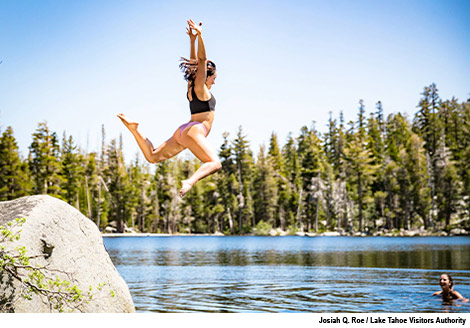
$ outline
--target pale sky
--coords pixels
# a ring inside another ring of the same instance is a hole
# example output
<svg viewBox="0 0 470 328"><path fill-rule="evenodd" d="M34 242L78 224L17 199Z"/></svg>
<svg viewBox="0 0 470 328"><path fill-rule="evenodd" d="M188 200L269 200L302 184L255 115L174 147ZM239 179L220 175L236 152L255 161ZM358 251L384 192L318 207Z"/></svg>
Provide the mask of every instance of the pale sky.
<svg viewBox="0 0 470 328"><path fill-rule="evenodd" d="M189 57L189 39L185 32L186 20L204 21L203 32L208 58L217 63L218 77L212 92L217 100L215 123L208 139L218 151L222 141L222 133L227 130L233 138L241 124L255 154L262 143L268 144L271 133L276 132L282 146L289 132L297 137L301 127L315 121L318 131L325 132L330 110L336 119L342 110L347 121L356 119L359 99L364 99L367 112L374 111L376 102L381 100L386 114L401 112L413 117L424 87L436 82L442 99L458 98L462 102L470 97L470 1L429 0L349 1L262 1L258 0L226 1L116 1L94 0L69 1L1 0L0 8L0 131L12 126L22 154L26 156L38 123L44 120L61 138L64 131L73 136L77 144L90 152L99 150L101 136L101 124L105 125L108 142L122 133L126 161L132 160L139 151L135 141L115 115L122 112L141 123L141 130L156 146L171 136L175 129L190 118L189 106L185 95L186 84L178 67L180 56Z"/></svg>

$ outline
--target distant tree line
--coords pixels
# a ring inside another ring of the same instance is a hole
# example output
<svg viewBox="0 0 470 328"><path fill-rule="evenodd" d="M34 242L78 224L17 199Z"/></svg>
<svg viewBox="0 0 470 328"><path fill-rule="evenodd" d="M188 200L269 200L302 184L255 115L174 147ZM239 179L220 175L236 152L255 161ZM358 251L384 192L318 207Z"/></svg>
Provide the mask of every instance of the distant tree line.
<svg viewBox="0 0 470 328"><path fill-rule="evenodd" d="M201 181L180 201L178 195L180 182L200 166L200 161L177 158L154 165L155 170L137 158L126 166L122 152L122 139L106 142L103 126L101 151L88 153L77 148L72 137L65 134L61 138L41 122L33 134L28 157L21 159L12 128L7 126L0 139L0 200L9 200L32 194L48 194L64 200L78 209L102 228L113 223L121 233L125 226L133 226L142 232L244 234L267 228L293 232L316 232L331 231L366 232L403 229L449 230L454 227L470 229L470 99L460 103L455 99L440 100L436 84L424 88L414 119L400 113L390 114L385 119L381 102L367 116L363 100L359 101L357 120L345 123L342 114L335 120L330 113L327 132L319 133L313 125L302 127L298 137L288 136L282 148L275 133L271 135L268 146L262 145L255 158L241 127L233 138L226 132L218 153L223 165L218 173Z"/></svg>

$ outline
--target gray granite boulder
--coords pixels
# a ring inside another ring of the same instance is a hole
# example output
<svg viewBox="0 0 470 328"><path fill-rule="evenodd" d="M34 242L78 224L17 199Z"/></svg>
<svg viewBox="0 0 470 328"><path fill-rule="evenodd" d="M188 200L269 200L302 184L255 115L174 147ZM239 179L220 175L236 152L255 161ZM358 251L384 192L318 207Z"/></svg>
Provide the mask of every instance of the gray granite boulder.
<svg viewBox="0 0 470 328"><path fill-rule="evenodd" d="M21 226L20 240L12 242L8 241L1 243L8 250L13 250L18 246L25 246L27 251L26 255L31 258L31 265L45 267L50 277L58 277L74 284L86 295L91 285L93 297L88 303L82 302L72 311L94 313L101 312L112 313L135 312L133 301L127 285L114 266L104 246L101 234L94 223L80 213L77 209L58 199L45 195L24 197L13 201L0 202L0 225L4 226L9 222L18 218L25 218L26 222ZM3 311L27 313L36 312L56 312L46 297L34 294L30 301L20 295L22 289L17 280L4 272L0 278L0 311L3 303Z"/></svg>

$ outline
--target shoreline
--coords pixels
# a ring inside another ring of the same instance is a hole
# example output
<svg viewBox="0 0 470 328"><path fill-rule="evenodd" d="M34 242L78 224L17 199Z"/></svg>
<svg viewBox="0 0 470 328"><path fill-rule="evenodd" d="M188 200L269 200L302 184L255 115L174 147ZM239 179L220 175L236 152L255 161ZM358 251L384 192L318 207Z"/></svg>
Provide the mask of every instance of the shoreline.
<svg viewBox="0 0 470 328"><path fill-rule="evenodd" d="M424 233L412 231L407 232L393 233L383 233L367 234L363 233L345 234L341 234L337 232L311 233L281 234L258 235L254 234L236 235L225 235L221 233L210 234L208 233L195 234L191 233L179 233L175 234L159 233L138 233L134 232L130 233L101 233L102 238L137 237L192 237L196 236L201 237L245 237L249 236L266 237L284 237L289 236L308 237L312 238L317 237L470 237L470 233L469 232L454 234L455 233L437 232L433 233L425 232Z"/></svg>

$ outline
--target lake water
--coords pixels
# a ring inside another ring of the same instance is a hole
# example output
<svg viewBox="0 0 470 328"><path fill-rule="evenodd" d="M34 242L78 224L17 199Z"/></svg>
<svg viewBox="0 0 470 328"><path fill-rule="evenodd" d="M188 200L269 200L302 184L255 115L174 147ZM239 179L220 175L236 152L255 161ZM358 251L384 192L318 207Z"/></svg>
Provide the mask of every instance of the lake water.
<svg viewBox="0 0 470 328"><path fill-rule="evenodd" d="M470 312L470 304L457 301L447 304L439 297L431 297L432 293L441 289L438 284L440 273L447 272L453 276L456 290L466 297L470 297L470 237L464 237L298 237L256 237L252 236L234 237L184 236L152 237L130 237L104 238L105 245L116 267L128 285L138 312L235 312L239 313L260 312L407 312L466 312Z"/></svg>

